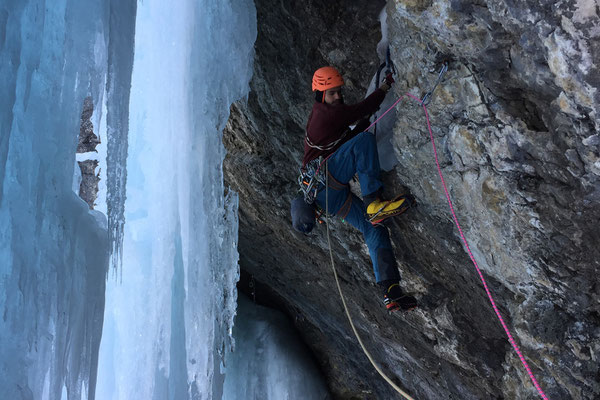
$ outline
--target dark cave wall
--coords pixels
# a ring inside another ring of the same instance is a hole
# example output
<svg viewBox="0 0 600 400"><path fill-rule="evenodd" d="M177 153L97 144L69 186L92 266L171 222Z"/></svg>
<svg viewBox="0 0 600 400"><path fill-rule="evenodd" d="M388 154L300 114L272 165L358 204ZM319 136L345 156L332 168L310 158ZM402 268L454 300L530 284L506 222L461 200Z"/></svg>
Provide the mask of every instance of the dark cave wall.
<svg viewBox="0 0 600 400"><path fill-rule="evenodd" d="M256 0L258 26L254 72L249 100L235 104L223 138L228 152L224 166L226 181L240 196L239 249L242 269L271 291L294 321L315 354L336 398L381 399L397 396L367 362L346 321L328 260L325 227L318 227L308 238L292 230L288 204L297 191L296 180L301 158L304 128L312 103L310 80L315 69L328 63L339 67L346 81L346 102L359 101L379 63L375 47L381 38L378 14L385 6L391 52L399 73L392 97L408 92L420 96L433 84L440 61L450 60L450 68L428 108L443 172L465 234L502 313L548 397L593 399L600 396L598 357L600 350L600 297L596 274L598 266L599 173L598 104L598 10L581 9L582 2L559 3L460 1L361 1L305 2ZM392 144L399 164L383 176L389 194L407 190L417 198L418 206L389 224L405 289L415 293L423 306L406 315L389 315L383 310L361 234L337 219L330 224L335 260L351 312L365 343L380 365L418 399L536 398L537 394L500 326L453 223L438 178L423 113L416 103L405 101L398 106Z"/></svg>

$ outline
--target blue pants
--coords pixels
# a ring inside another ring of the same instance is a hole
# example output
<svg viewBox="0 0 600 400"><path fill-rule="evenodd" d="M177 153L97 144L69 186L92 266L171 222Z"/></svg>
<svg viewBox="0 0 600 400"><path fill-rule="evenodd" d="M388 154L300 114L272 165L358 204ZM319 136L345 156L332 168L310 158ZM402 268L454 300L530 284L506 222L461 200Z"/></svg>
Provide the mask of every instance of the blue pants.
<svg viewBox="0 0 600 400"><path fill-rule="evenodd" d="M354 175L358 174L362 193L368 195L374 193L383 186L379 178L380 168L375 136L368 132L362 132L341 146L327 161L328 175L328 197L326 206L326 190L320 190L316 198L317 204L323 209L344 219L363 233L373 265L376 282L391 280L399 281L400 278L387 229L382 226L374 227L368 220L366 214L366 206L361 200L350 192L348 184Z"/></svg>

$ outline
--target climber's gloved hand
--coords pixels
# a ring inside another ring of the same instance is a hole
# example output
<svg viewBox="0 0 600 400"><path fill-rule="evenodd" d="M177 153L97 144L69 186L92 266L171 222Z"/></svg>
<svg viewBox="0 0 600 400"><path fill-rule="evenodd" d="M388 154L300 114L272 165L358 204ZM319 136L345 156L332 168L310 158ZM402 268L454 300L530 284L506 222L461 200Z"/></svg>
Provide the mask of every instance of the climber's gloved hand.
<svg viewBox="0 0 600 400"><path fill-rule="evenodd" d="M383 82L380 87L380 88L386 92L388 92L390 89L393 83L395 82L392 76L392 73L389 73L385 78L383 81Z"/></svg>
<svg viewBox="0 0 600 400"><path fill-rule="evenodd" d="M394 82L395 84L395 80L393 78L392 73L388 73L384 80L385 84L386 84L391 87Z"/></svg>

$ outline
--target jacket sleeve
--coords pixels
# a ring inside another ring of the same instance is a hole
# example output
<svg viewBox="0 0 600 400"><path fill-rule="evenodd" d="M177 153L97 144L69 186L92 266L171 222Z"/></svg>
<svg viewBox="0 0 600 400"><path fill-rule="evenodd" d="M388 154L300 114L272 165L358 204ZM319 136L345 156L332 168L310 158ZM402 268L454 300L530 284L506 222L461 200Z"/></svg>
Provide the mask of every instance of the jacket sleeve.
<svg viewBox="0 0 600 400"><path fill-rule="evenodd" d="M385 98L386 92L379 88L378 88L362 101L356 104L344 107L344 114L342 117L344 125L350 125L354 123L358 120L375 112L381 104Z"/></svg>
<svg viewBox="0 0 600 400"><path fill-rule="evenodd" d="M357 123L353 131L355 131L358 133L365 131L368 126L369 128L370 123L369 119L365 118L357 122Z"/></svg>

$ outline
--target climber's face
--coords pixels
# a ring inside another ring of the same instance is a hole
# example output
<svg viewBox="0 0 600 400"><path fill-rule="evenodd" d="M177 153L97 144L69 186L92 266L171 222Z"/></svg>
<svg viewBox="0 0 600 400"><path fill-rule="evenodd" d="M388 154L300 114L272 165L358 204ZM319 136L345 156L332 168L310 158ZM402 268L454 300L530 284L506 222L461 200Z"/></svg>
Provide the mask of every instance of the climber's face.
<svg viewBox="0 0 600 400"><path fill-rule="evenodd" d="M324 98L325 103L332 105L344 104L343 103L342 88L343 87L339 86L338 87L332 88L325 91Z"/></svg>

